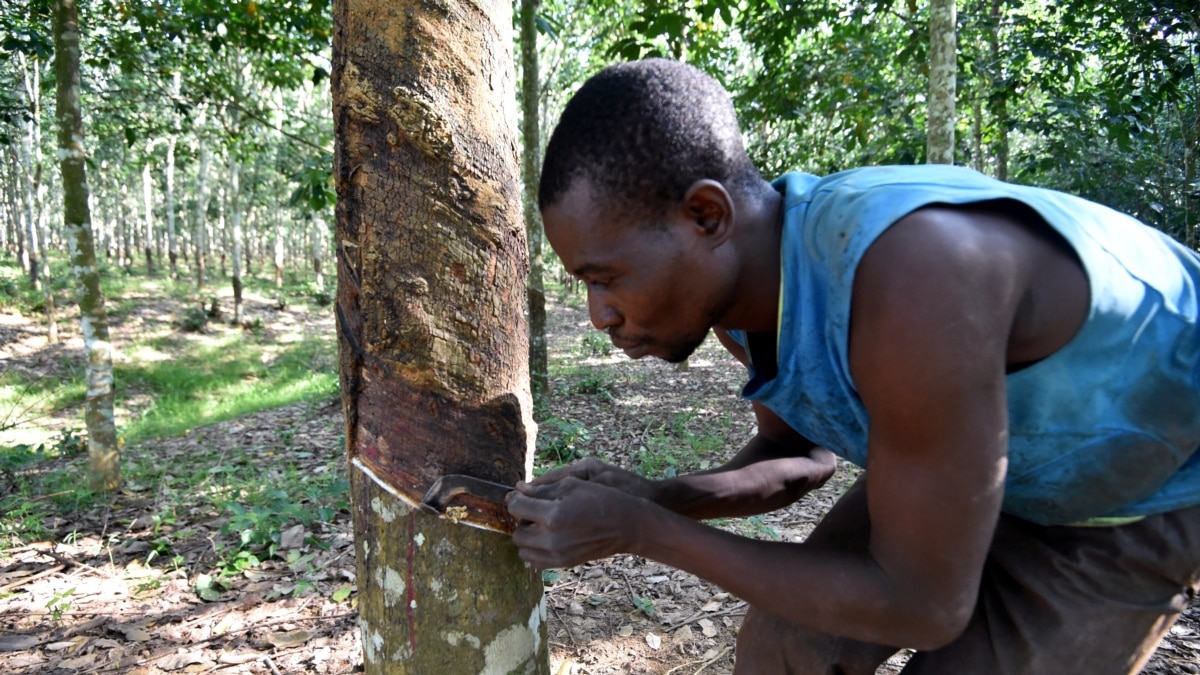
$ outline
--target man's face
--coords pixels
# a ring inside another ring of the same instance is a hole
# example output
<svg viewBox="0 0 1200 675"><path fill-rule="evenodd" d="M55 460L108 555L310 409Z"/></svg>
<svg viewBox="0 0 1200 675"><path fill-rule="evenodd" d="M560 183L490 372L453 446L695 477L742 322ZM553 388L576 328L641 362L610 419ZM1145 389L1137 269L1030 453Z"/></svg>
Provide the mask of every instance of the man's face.
<svg viewBox="0 0 1200 675"><path fill-rule="evenodd" d="M646 216L631 216L608 206L605 199L596 197L587 179L578 179L562 198L543 212L546 236L568 271L586 283L590 317L596 328L608 332L613 344L635 359L649 354L673 363L683 361L699 346L730 304L728 289L733 286L721 283L728 278L699 229L680 214L667 213L660 222L646 222Z"/></svg>

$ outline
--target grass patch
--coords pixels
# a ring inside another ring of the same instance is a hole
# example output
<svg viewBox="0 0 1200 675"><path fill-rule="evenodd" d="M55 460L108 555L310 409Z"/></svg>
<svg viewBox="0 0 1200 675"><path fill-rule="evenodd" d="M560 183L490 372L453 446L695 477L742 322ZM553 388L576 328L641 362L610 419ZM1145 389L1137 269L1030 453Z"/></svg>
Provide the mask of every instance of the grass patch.
<svg viewBox="0 0 1200 675"><path fill-rule="evenodd" d="M149 394L151 401L138 417L124 427L123 434L128 442L177 435L199 426L282 405L336 395L338 384L334 364L332 339L309 338L279 347L273 354L244 335L232 334L212 345L181 350L174 359L149 362L133 362L118 365L114 368L117 381L130 391Z"/></svg>

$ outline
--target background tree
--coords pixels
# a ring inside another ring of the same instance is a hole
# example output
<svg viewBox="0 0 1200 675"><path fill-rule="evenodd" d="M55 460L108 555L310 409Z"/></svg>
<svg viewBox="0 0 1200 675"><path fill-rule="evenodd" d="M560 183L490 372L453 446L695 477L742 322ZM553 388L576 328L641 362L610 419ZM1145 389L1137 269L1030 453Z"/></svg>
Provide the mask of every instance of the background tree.
<svg viewBox="0 0 1200 675"><path fill-rule="evenodd" d="M540 74L538 54L538 0L520 0L520 33L522 86L521 97L523 207L529 251L530 268L527 285L530 346L529 361L532 394L535 403L542 403L549 394L545 298L543 276L543 228L537 201L537 188L539 180L542 151L540 136Z"/></svg>
<svg viewBox="0 0 1200 675"><path fill-rule="evenodd" d="M957 48L957 25L956 0L930 0L929 36L930 44L928 71L929 77L927 161L931 163L953 164L955 155Z"/></svg>
<svg viewBox="0 0 1200 675"><path fill-rule="evenodd" d="M81 105L80 58L78 11L75 0L55 0L53 30L55 49L54 63L57 82L58 153L63 184L63 207L64 225L70 247L87 357L85 419L88 431L88 450L93 488L111 490L120 484L119 453L113 411L114 400L112 354L103 295L101 291L91 228L85 163L86 157Z"/></svg>
<svg viewBox="0 0 1200 675"><path fill-rule="evenodd" d="M510 15L507 2L451 2L435 8L416 2L390 4L343 0L335 3L333 90L336 148L339 355L357 551L360 620L367 672L423 673L547 673L549 668L541 577L521 563L510 537L450 522L411 507L439 475L463 472L509 484L531 474L533 421L528 381L525 309L526 247L521 223Z"/></svg>

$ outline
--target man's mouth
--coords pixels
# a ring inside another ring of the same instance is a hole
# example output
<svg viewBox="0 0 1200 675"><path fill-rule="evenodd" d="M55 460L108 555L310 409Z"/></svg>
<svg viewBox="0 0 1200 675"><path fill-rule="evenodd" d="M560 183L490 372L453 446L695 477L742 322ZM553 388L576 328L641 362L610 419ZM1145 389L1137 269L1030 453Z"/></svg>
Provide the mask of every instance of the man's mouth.
<svg viewBox="0 0 1200 675"><path fill-rule="evenodd" d="M614 334L610 334L610 338L614 346L623 351L633 360L645 355L649 348L648 344L644 342L623 339L619 336Z"/></svg>

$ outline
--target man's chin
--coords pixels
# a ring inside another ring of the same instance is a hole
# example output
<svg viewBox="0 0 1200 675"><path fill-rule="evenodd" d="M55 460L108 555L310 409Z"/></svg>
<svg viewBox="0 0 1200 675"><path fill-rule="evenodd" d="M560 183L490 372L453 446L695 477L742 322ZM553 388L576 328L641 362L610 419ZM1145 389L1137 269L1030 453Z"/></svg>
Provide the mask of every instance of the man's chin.
<svg viewBox="0 0 1200 675"><path fill-rule="evenodd" d="M701 346L707 337L707 331L704 335L697 339L676 346L665 355L661 356L655 355L659 358L669 363L676 364L684 362Z"/></svg>

